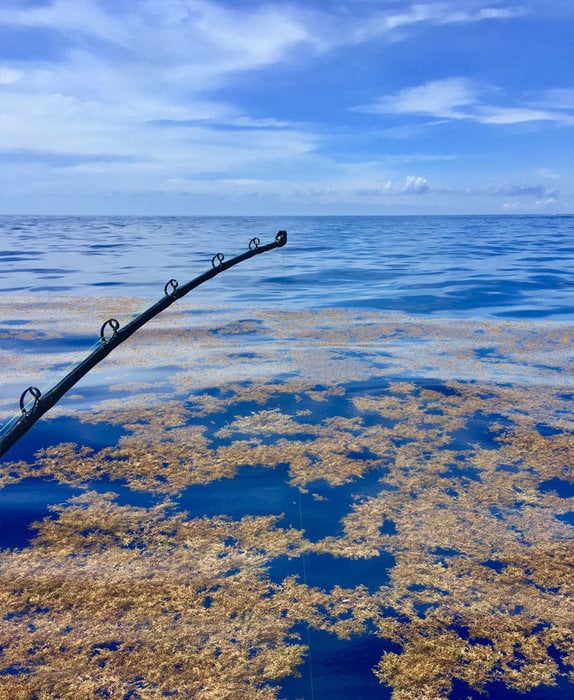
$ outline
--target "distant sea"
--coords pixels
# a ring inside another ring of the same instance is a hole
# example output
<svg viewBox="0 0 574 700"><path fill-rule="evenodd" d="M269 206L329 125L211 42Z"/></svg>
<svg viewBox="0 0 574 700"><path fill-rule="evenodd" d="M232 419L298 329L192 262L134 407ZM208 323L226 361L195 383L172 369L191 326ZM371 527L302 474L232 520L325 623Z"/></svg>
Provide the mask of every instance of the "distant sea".
<svg viewBox="0 0 574 700"><path fill-rule="evenodd" d="M574 216L502 216L200 217L74 216L0 216L0 427L18 419L19 395L30 385L47 389L97 345L101 323L112 315L122 323L163 296L168 279L182 284L208 270L216 252L228 259L247 250L253 236L268 244L279 230L288 231L288 245L250 259L200 286L147 324L88 375L0 460L0 586L6 611L0 613L0 697L64 697L78 677L77 697L144 697L366 700L480 700L483 689L499 700L574 700L574 411Z"/></svg>
<svg viewBox="0 0 574 700"><path fill-rule="evenodd" d="M242 251L254 235L268 242L280 228L289 231L289 242L280 265L267 257L252 263L250 268L233 270L214 285L196 291L197 300L241 308L285 304L289 308L339 307L365 308L427 316L468 317L572 319L574 311L574 216L514 216L252 217L68 217L0 216L0 291L6 294L128 295L155 298L170 277L183 281L201 272L216 251L231 256ZM244 283L254 272L258 278L256 287Z"/></svg>

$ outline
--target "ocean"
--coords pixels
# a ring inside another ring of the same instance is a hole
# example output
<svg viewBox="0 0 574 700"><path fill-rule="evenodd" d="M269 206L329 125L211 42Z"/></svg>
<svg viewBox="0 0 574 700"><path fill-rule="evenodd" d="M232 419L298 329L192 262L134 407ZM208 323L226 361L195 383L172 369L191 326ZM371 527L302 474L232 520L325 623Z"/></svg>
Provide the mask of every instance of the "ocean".
<svg viewBox="0 0 574 700"><path fill-rule="evenodd" d="M238 268L211 287L195 292L198 305L217 297L218 302L241 309L287 304L289 308L362 308L421 316L572 319L574 308L571 294L574 272L573 216L518 216L252 217L7 217L0 217L1 255L0 291L12 294L77 294L81 296L118 295L156 299L168 278L193 278L218 251L230 256L241 252L253 236L271 240L277 230L287 229L290 240L280 264L266 258L252 262L250 269ZM249 280L257 279L256 289L249 288Z"/></svg>
<svg viewBox="0 0 574 700"><path fill-rule="evenodd" d="M484 691L502 700L574 698L574 372L574 216L505 216L319 217L0 217L0 438L20 418L20 396L30 386L44 393L100 344L101 326L112 317L121 327L163 296L169 279L181 285L210 269L215 253L230 259L246 251L253 236L268 244L280 229L288 232L287 245L252 258L212 278L154 318L90 371L0 459L0 572L4 614L0 628L0 697L339 699L482 699Z"/></svg>

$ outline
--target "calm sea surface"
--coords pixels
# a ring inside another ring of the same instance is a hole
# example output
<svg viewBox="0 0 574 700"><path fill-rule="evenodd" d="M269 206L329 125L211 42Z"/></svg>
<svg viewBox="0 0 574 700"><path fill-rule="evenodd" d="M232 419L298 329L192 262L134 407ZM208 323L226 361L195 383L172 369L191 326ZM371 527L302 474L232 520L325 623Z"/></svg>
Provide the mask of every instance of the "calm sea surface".
<svg viewBox="0 0 574 700"><path fill-rule="evenodd" d="M499 216L431 217L162 218L114 217L0 217L0 290L6 294L132 295L153 298L161 293L166 280L176 277L181 283L205 270L214 253L221 252L229 257L242 252L253 235L268 243L279 229L287 229L290 240L279 260L267 256L249 263L249 269L236 269L195 294L199 303L210 302L243 309L282 303L290 308L339 307L380 309L424 316L572 319L574 311L574 217Z"/></svg>
<svg viewBox="0 0 574 700"><path fill-rule="evenodd" d="M249 260L205 283L148 324L89 373L0 460L0 589L5 610L0 613L0 698L68 697L72 685L79 697L140 697L367 700L480 700L483 690L502 700L574 700L574 416L574 216L286 217L78 217L0 216L0 435L19 419L19 395L30 385L48 389L97 345L102 320L116 316L123 323L163 296L167 280L185 283L210 269L213 254L239 255L256 235L263 245L287 229L288 245Z"/></svg>

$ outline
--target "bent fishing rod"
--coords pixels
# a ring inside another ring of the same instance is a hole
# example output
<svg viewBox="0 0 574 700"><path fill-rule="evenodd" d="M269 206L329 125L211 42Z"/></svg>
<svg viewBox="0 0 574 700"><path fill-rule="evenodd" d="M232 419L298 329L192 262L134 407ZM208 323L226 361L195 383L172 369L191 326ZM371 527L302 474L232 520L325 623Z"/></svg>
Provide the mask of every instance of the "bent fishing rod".
<svg viewBox="0 0 574 700"><path fill-rule="evenodd" d="M88 372L119 345L150 320L193 289L226 270L256 255L284 246L287 241L287 231L279 231L272 243L261 245L260 238L254 237L249 243L248 250L226 261L223 254L218 253L212 257L211 268L180 287L176 279L169 279L164 288L164 296L122 328L116 318L110 318L102 325L97 347L62 379L44 394L36 387L30 386L20 396L20 416L7 423L7 429L0 437L0 458L73 386Z"/></svg>

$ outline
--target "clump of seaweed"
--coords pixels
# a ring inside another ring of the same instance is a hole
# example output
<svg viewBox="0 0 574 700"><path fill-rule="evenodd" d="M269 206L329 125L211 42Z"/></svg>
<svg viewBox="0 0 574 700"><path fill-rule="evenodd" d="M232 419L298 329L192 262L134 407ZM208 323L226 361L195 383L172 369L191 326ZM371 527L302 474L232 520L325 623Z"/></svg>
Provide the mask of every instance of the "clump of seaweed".
<svg viewBox="0 0 574 700"><path fill-rule="evenodd" d="M305 545L299 531L278 528L274 517L189 519L182 513L170 513L169 502L149 509L117 505L111 495L90 492L53 509L56 515L36 524L39 531L29 548L2 553L0 572L3 619L0 633L2 682L0 698L65 697L129 697L277 698L277 680L296 673L306 651L291 628L302 619L340 620L340 634L349 634L348 610L352 607L353 591L334 590L330 596L297 583L292 577L276 585L265 576L267 560L280 554L294 555ZM331 613L318 615L328 607Z"/></svg>

